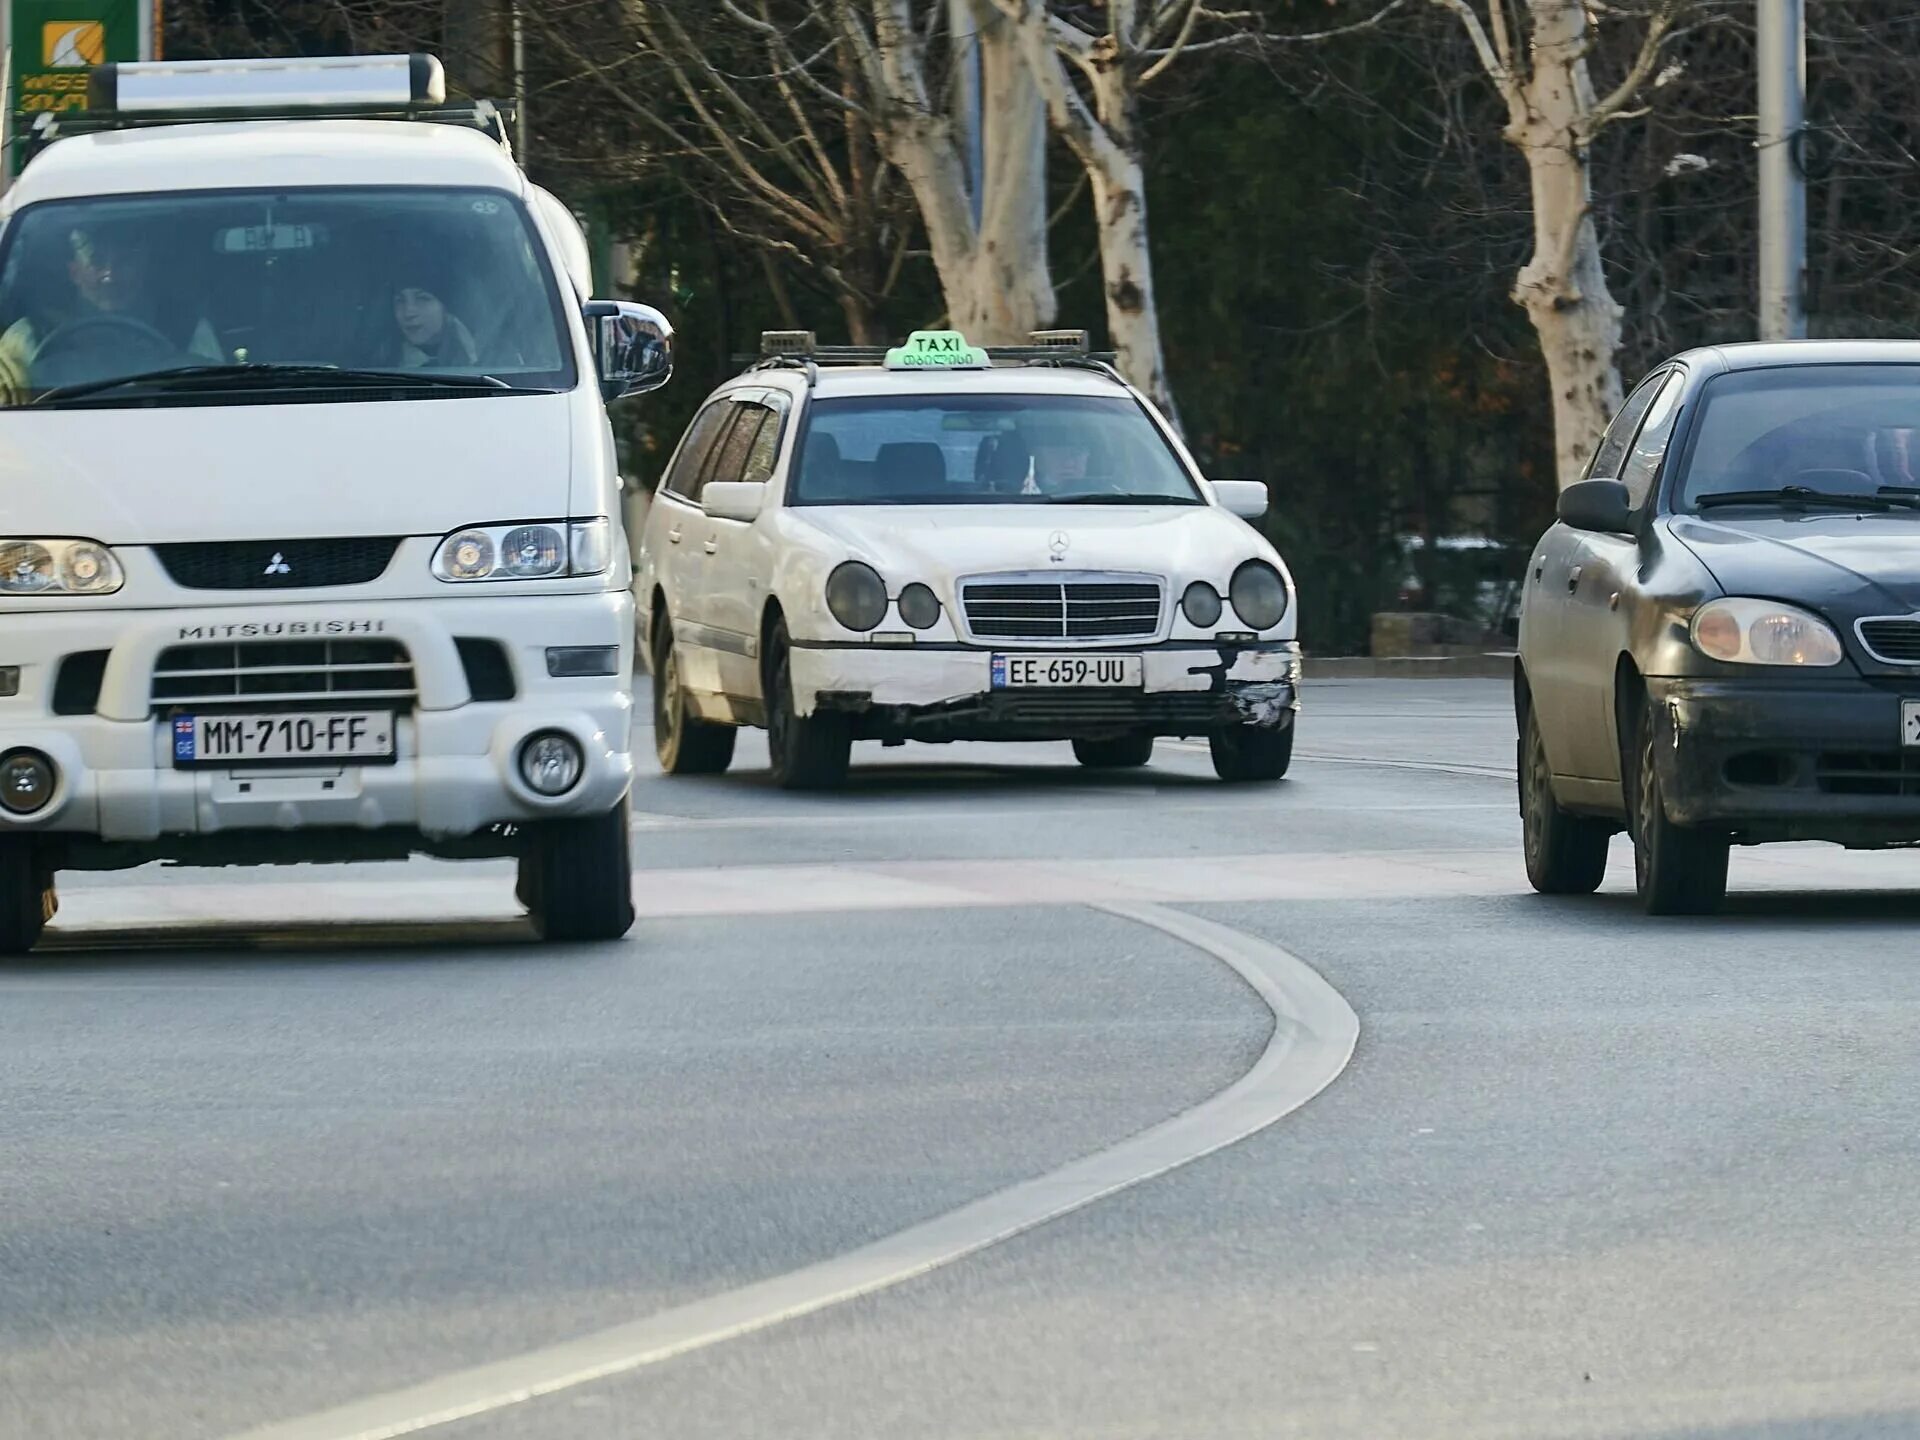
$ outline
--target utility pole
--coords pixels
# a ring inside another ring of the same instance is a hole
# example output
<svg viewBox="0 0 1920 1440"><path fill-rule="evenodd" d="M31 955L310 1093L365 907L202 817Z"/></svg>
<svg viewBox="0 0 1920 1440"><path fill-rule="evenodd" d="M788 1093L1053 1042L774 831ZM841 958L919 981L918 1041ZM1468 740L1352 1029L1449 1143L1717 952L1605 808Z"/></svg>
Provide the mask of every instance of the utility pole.
<svg viewBox="0 0 1920 1440"><path fill-rule="evenodd" d="M1758 141L1759 221L1759 332L1763 341L1805 337L1806 212L1805 176L1802 168L1806 79L1804 0L1758 0L1757 39L1759 125Z"/></svg>
<svg viewBox="0 0 1920 1440"><path fill-rule="evenodd" d="M953 61L956 73L956 106L964 147L973 222L977 233L982 221L985 180L984 171L985 163L982 107L983 99L982 61L976 18L970 0L950 0L950 27Z"/></svg>

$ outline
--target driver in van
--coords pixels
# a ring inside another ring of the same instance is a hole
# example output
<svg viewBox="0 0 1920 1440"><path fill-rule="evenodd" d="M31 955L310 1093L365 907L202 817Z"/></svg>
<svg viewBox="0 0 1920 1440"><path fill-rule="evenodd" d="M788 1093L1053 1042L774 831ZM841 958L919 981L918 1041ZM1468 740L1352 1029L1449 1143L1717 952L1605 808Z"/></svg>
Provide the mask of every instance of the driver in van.
<svg viewBox="0 0 1920 1440"><path fill-rule="evenodd" d="M399 365L403 368L453 368L474 366L478 360L478 348L470 329L448 309L445 298L451 292L441 267L429 256L417 253L394 272L395 283L392 290L393 316L399 339Z"/></svg>
<svg viewBox="0 0 1920 1440"><path fill-rule="evenodd" d="M33 387L35 363L51 339L86 322L108 316L123 317L131 325L167 340L153 320L154 303L148 248L136 235L106 227L72 230L67 238L72 252L66 268L75 300L64 317L38 322L31 315L18 320L0 336L0 392L9 403L20 403ZM212 324L203 316L197 323L184 353L194 360L218 365L227 359ZM110 378L114 371L104 367L100 378Z"/></svg>

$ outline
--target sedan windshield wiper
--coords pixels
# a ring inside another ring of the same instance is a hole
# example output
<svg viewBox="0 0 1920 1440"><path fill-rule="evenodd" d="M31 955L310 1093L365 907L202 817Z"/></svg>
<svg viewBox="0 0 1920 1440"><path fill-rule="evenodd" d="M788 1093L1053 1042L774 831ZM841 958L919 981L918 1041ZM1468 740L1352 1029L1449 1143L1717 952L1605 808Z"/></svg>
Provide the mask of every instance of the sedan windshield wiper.
<svg viewBox="0 0 1920 1440"><path fill-rule="evenodd" d="M1195 505L1202 503L1196 498L1159 494L1129 495L1102 492L1073 495L1051 499L1046 503L1053 505Z"/></svg>
<svg viewBox="0 0 1920 1440"><path fill-rule="evenodd" d="M106 379L52 387L31 402L36 405L58 404L127 388L145 388L162 392L218 391L223 389L398 388L521 393L495 375L434 374L421 372L356 369L327 365L251 362L247 363L170 367Z"/></svg>
<svg viewBox="0 0 1920 1440"><path fill-rule="evenodd" d="M1895 508L1920 508L1920 493L1908 495L1883 487L1879 494L1853 494L1826 492L1799 485L1788 485L1770 490L1744 490L1710 493L1696 498L1696 507L1703 510L1723 506L1776 504L1790 508L1824 507L1853 510L1886 511Z"/></svg>

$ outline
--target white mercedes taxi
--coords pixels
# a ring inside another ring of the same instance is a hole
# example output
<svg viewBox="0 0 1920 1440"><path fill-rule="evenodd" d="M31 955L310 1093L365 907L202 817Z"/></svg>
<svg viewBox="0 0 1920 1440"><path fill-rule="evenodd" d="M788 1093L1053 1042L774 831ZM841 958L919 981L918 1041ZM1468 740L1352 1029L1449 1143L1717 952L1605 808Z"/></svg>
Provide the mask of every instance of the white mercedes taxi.
<svg viewBox="0 0 1920 1440"><path fill-rule="evenodd" d="M1064 740L1088 767L1143 766L1158 736L1205 736L1222 779L1270 782L1286 773L1291 756L1300 669L1292 579L1276 551L1247 521L1266 510L1263 484L1205 480L1168 423L1073 331L1038 334L1029 348L981 350L953 332L917 332L898 349L820 348L806 331L763 336L765 358L715 392L692 423L666 473L638 544L636 598L653 675L657 756L668 774L718 773L730 765L738 726L768 729L775 781L788 788L828 788L845 778L853 741Z"/></svg>

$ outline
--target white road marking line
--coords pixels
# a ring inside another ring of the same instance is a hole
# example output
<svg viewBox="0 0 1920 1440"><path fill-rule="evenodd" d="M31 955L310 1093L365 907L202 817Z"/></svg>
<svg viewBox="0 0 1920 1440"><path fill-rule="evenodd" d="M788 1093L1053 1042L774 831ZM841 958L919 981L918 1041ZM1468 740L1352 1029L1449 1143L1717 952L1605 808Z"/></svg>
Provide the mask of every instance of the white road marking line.
<svg viewBox="0 0 1920 1440"><path fill-rule="evenodd" d="M1353 1055L1359 1021L1348 1003L1312 968L1279 947L1210 921L1144 904L1100 907L1194 945L1232 968L1273 1012L1276 1026L1263 1055L1241 1079L1190 1110L1104 1150L843 1255L773 1278L544 1349L480 1366L306 1417L259 1427L236 1440L391 1440L662 1362L900 1285L1232 1145L1297 1110L1335 1080Z"/></svg>

